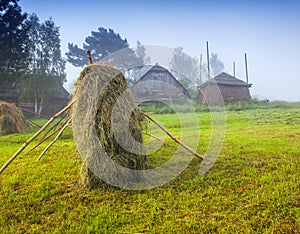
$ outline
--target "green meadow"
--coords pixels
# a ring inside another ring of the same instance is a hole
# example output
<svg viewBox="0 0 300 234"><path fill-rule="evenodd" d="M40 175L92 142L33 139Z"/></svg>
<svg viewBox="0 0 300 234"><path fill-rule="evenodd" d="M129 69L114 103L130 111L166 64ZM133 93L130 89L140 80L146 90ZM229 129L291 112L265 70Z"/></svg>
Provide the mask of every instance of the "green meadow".
<svg viewBox="0 0 300 234"><path fill-rule="evenodd" d="M35 151L22 153L0 176L0 233L300 233L300 105L287 105L279 107L272 105L268 108L248 108L241 106L228 106L226 114L226 133L220 154L212 168L205 175L199 175L200 161L195 156L188 167L176 178L163 186L143 191L133 191L121 189L85 191L80 189L79 182L80 170L82 161L76 150L72 137L71 127L67 129L62 136L40 161L35 161L49 141L45 143ZM195 137L197 129L191 124L186 125L188 143L197 141L197 152L204 154L209 144L212 130L211 113L200 110L197 114L200 128L200 138ZM28 133L20 135L16 134L0 137L0 161L1 167L14 153L37 129L32 127ZM153 135L167 139L158 151L149 155L149 163L154 166L163 165L177 149L177 145L156 128L150 126L149 130ZM156 114L151 115L163 124L171 133L180 138L180 122L175 114ZM188 124L191 113L181 114ZM156 141L146 135L145 142ZM44 120L32 120L42 125Z"/></svg>

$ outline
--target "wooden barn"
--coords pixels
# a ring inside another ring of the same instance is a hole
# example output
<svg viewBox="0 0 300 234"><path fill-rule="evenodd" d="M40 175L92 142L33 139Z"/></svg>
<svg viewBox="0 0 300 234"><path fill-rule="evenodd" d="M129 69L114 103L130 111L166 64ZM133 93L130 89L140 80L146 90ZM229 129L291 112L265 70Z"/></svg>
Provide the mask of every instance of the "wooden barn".
<svg viewBox="0 0 300 234"><path fill-rule="evenodd" d="M181 103L189 97L188 91L183 87L181 83L176 80L176 79L168 70L157 64L156 64L141 77L131 88L131 90L134 96L135 100L137 104L146 103L162 102L171 104L173 103L177 104Z"/></svg>
<svg viewBox="0 0 300 234"><path fill-rule="evenodd" d="M218 104L222 103L219 93L220 92L225 104L240 102L249 102L251 99L249 88L253 85L247 83L228 74L223 72L210 80L209 80L198 87L198 102L201 103Z"/></svg>
<svg viewBox="0 0 300 234"><path fill-rule="evenodd" d="M60 86L55 95L47 100L44 101L42 108L41 115L47 117L51 117L66 106L70 100L71 97L68 91L62 86ZM23 111L25 116L29 117L33 117L34 115L34 101L32 100L28 100L24 99L19 102L19 104Z"/></svg>
<svg viewBox="0 0 300 234"><path fill-rule="evenodd" d="M23 112L26 117L34 117L34 101L32 100L25 100L20 98L21 89L17 82L2 82L0 85L0 100L16 104L18 106L23 110ZM50 117L66 106L69 101L71 97L67 90L62 86L60 86L58 91L56 95L43 103L43 107L42 110L41 115L45 116Z"/></svg>

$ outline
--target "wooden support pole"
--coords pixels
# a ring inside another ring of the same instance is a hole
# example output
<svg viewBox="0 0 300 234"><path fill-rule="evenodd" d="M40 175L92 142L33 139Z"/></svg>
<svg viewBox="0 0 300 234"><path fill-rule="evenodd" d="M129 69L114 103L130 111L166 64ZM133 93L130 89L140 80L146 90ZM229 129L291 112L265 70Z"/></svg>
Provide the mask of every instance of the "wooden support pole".
<svg viewBox="0 0 300 234"><path fill-rule="evenodd" d="M93 62L90 50L88 50L87 53L89 64L93 64Z"/></svg>
<svg viewBox="0 0 300 234"><path fill-rule="evenodd" d="M236 71L235 62L233 62L233 76L236 77Z"/></svg>
<svg viewBox="0 0 300 234"><path fill-rule="evenodd" d="M194 155L202 160L203 160L203 156L198 153L182 142L175 137L163 126L149 115L145 112L142 112L144 115L146 117L151 121L154 123L160 128L174 141L180 145L185 149Z"/></svg>
<svg viewBox="0 0 300 234"><path fill-rule="evenodd" d="M202 53L200 56L200 84L202 84Z"/></svg>
<svg viewBox="0 0 300 234"><path fill-rule="evenodd" d="M207 50L207 66L208 76L208 80L210 80L210 69L209 54L209 45L207 40L206 44Z"/></svg>
<svg viewBox="0 0 300 234"><path fill-rule="evenodd" d="M157 140L162 141L162 139L149 133L145 132L142 133L146 135L147 135Z"/></svg>
<svg viewBox="0 0 300 234"><path fill-rule="evenodd" d="M72 120L71 119L70 117L68 121L64 126L63 126L57 135L53 140L43 151L37 159L37 161L41 159L42 157L48 150L58 139L62 134L63 132L66 128L67 127L71 125L72 124L70 124Z"/></svg>
<svg viewBox="0 0 300 234"><path fill-rule="evenodd" d="M3 172L17 156L33 141L38 135L42 132L58 117L63 113L69 109L71 107L75 100L73 100L64 108L56 114L53 116L51 118L42 128L26 141L18 150L1 168L0 170L0 174L4 173Z"/></svg>
<svg viewBox="0 0 300 234"><path fill-rule="evenodd" d="M47 140L52 136L54 135L63 128L68 121L71 117L70 117L60 125L59 128L58 128L55 130L49 135L41 139L35 146L31 148L28 152L30 152L37 148L40 145Z"/></svg>
<svg viewBox="0 0 300 234"><path fill-rule="evenodd" d="M247 55L245 52L245 65L246 79L246 83L249 84L248 73L248 66L247 59Z"/></svg>

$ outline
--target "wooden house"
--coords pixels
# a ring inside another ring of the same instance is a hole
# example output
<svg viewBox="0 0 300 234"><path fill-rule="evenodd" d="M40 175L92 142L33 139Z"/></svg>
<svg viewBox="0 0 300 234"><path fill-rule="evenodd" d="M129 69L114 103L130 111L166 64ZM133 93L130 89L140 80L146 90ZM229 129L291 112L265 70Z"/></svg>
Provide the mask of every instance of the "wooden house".
<svg viewBox="0 0 300 234"><path fill-rule="evenodd" d="M189 96L188 92L182 85L168 70L157 64L156 64L141 77L131 88L131 90L134 96L135 100L137 104L146 103L162 102L170 104L174 103L176 104L184 102Z"/></svg>
<svg viewBox="0 0 300 234"><path fill-rule="evenodd" d="M28 99L21 99L21 90L20 85L16 82L6 82L2 81L0 85L0 100L15 104L22 109L25 116L28 117L34 117L34 100ZM62 86L60 86L56 94L52 97L44 102L41 114L43 116L50 117L66 106L69 101L71 97L67 90Z"/></svg>
<svg viewBox="0 0 300 234"><path fill-rule="evenodd" d="M20 88L18 84L15 80L1 79L0 82L0 100L3 101L17 104L19 101L20 92Z"/></svg>
<svg viewBox="0 0 300 234"><path fill-rule="evenodd" d="M224 101L225 104L240 102L249 102L251 99L249 88L253 85L247 83L228 74L223 72L213 78L209 80L198 87L198 96L197 98L199 103L220 104Z"/></svg>
<svg viewBox="0 0 300 234"><path fill-rule="evenodd" d="M71 96L67 90L62 86L60 86L54 96L44 101L42 107L41 115L47 117L51 117L62 109L67 105L71 98ZM28 117L33 117L34 115L34 109L35 107L34 100L28 99L23 99L19 101L19 105L23 111L25 116Z"/></svg>

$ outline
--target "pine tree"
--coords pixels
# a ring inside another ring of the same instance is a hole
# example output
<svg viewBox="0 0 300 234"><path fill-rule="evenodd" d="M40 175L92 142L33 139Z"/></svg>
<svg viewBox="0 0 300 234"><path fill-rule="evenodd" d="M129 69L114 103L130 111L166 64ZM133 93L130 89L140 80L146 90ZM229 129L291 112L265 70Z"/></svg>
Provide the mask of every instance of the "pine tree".
<svg viewBox="0 0 300 234"><path fill-rule="evenodd" d="M82 49L72 43L69 43L68 46L69 51L66 54L68 62L77 67L82 67L88 64L88 60L87 58L86 51L91 51L91 54L94 61L98 61L103 60L108 62L112 64L120 69L125 69L129 67L136 66L142 64L142 61L138 58L136 54L133 50L129 48L129 43L128 45L127 39L122 39L120 35L116 33L111 29L106 29L101 27L96 31L92 31L90 36L86 37L85 42Z"/></svg>
<svg viewBox="0 0 300 234"><path fill-rule="evenodd" d="M26 46L24 46L27 39L27 34L24 28L24 24L27 17L26 13L22 13L20 6L18 4L18 0L1 0L0 3L0 61L0 79L10 79L14 80L20 77L24 72L27 67L27 53Z"/></svg>

